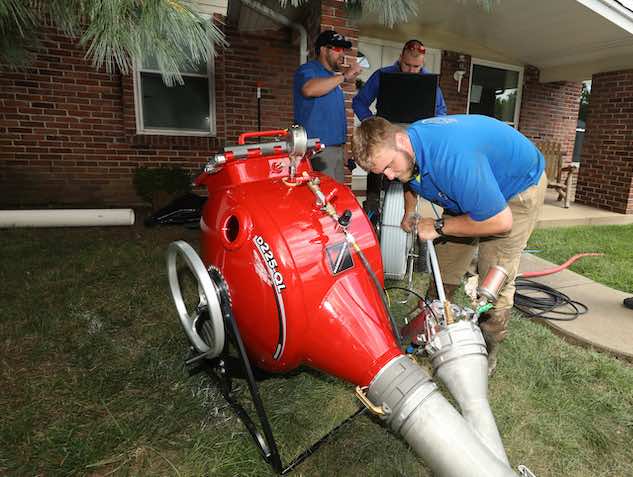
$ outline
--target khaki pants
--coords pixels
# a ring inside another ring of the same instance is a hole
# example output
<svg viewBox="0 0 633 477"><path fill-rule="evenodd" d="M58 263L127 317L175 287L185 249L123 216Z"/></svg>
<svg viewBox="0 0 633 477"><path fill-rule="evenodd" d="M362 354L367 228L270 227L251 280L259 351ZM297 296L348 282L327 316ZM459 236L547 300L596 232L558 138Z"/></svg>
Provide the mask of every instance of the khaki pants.
<svg viewBox="0 0 633 477"><path fill-rule="evenodd" d="M311 164L314 170L317 171L322 172L339 182L344 183L344 145L339 146L326 146L324 150L311 158Z"/></svg>
<svg viewBox="0 0 633 477"><path fill-rule="evenodd" d="M475 251L479 248L477 263L477 271L481 281L486 275L490 267L494 265L500 265L508 272L509 276L505 286L500 290L498 300L494 308L497 312L508 310L506 314L509 318L509 310L513 307L515 288L514 283L520 261L521 255L534 228L541 211L547 186L547 179L544 172L537 185L532 186L511 198L508 205L512 213L513 223L511 231L503 235L473 239L470 243L462 243L448 242L437 246L436 250L443 280L448 285L459 285L464 274L470 267Z"/></svg>

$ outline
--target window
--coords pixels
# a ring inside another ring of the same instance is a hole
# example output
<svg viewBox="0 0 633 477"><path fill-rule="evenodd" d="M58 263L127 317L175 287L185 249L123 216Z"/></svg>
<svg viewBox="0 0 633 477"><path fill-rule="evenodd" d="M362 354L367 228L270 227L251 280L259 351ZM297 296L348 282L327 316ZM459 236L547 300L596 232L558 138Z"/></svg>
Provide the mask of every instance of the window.
<svg viewBox="0 0 633 477"><path fill-rule="evenodd" d="M213 72L213 58L206 64L200 64L195 68L181 72L184 83L168 87L163 81L155 59L151 58L145 58L141 66L136 68L135 77L135 95L137 130L140 134L189 135L215 135L215 110Z"/></svg>
<svg viewBox="0 0 633 477"><path fill-rule="evenodd" d="M496 118L516 128L518 124L519 113L523 80L523 67L490 62L473 58L471 64L471 80L468 105L468 114L481 114Z"/></svg>

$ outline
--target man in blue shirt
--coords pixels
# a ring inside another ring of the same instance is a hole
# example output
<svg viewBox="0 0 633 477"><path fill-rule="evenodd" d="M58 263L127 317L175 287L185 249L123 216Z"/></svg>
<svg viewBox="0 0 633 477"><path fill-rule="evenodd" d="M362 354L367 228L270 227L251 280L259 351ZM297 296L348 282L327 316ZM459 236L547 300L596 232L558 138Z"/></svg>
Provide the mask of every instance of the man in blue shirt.
<svg viewBox="0 0 633 477"><path fill-rule="evenodd" d="M380 78L382 73L395 73L399 72L419 74L424 75L430 73L424 68L425 50L424 46L419 40L412 39L405 43L399 58L394 64L380 69L374 72L354 98L352 102L352 106L355 114L361 121L373 115L369 108L376 99L380 88ZM436 101L435 116L442 116L447 114L447 110L444 98L441 90L438 85L436 93Z"/></svg>
<svg viewBox="0 0 633 477"><path fill-rule="evenodd" d="M353 82L360 72L360 67L355 60L349 67L344 67L345 51L353 45L341 35L332 30L326 30L317 37L315 44L315 51L317 58L300 66L295 73L293 84L294 116L295 122L305 127L309 138L318 137L326 147L324 151L312 159L312 165L315 170L323 172L340 182L344 182L344 149L347 133L347 123L344 102L344 94L340 86L344 82Z"/></svg>
<svg viewBox="0 0 633 477"><path fill-rule="evenodd" d="M426 50L424 46L419 40L411 39L404 44L399 59L392 65L376 70L370 77L354 98L352 104L354 112L361 121L373 116L370 107L377 97L380 89L380 78L383 73L396 73L400 72L424 75L430 74L424 67L424 62ZM379 204L380 192L382 188L382 179L369 172L367 177L366 196L367 201L364 205L366 210L378 209ZM447 114L447 109L441 89L438 84L436 91L435 116L442 116Z"/></svg>
<svg viewBox="0 0 633 477"><path fill-rule="evenodd" d="M405 193L405 212L401 225L406 232L416 225L421 240L433 240L441 236L448 242L438 245L436 249L448 298L457 290L478 246L478 273L483 279L492 265L502 266L508 273L508 279L494 307L480 323L489 351L489 374L493 373L496 366L497 344L505 338L515 291L514 282L522 252L539 216L547 185L543 156L527 138L511 127L493 118L476 115L455 115L426 119L414 123L406 130L378 117L367 119L355 130L352 139L352 153L357 164L364 169L408 184L411 190ZM444 216L438 219L428 218L417 219L415 215L416 198L415 193L444 208ZM463 237L473 237L469 242Z"/></svg>

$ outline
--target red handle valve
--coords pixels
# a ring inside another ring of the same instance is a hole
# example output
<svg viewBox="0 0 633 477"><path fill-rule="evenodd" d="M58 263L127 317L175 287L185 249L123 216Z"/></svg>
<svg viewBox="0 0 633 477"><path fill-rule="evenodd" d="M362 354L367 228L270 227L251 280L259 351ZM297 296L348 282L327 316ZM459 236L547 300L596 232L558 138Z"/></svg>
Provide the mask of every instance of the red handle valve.
<svg viewBox="0 0 633 477"><path fill-rule="evenodd" d="M242 133L238 137L238 144L242 145L245 144L245 140L249 138L258 137L283 136L288 134L288 129L283 129L281 130L259 131Z"/></svg>

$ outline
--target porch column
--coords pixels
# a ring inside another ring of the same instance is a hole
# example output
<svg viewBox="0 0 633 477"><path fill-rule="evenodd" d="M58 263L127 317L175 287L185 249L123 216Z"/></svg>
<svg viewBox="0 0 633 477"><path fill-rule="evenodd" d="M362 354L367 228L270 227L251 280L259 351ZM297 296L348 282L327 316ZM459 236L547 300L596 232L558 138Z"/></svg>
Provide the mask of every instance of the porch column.
<svg viewBox="0 0 633 477"><path fill-rule="evenodd" d="M633 214L633 70L604 73L593 75L590 103L588 107L585 137L581 157L581 162L576 195L576 202L624 214Z"/></svg>

